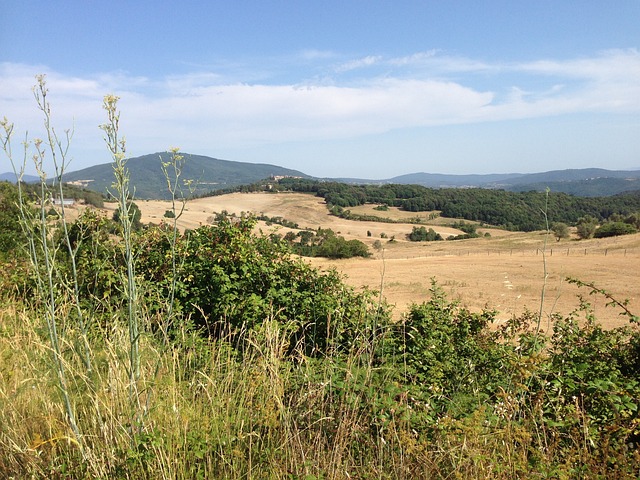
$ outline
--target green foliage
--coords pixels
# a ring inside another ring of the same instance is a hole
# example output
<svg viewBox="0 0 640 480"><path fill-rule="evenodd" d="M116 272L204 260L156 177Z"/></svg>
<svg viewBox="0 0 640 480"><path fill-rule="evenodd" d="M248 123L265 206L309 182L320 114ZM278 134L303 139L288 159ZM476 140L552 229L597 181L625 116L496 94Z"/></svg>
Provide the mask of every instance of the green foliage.
<svg viewBox="0 0 640 480"><path fill-rule="evenodd" d="M561 222L555 222L551 224L550 229L556 239L557 243L558 242L563 239L569 238L570 235L569 228L567 225Z"/></svg>
<svg viewBox="0 0 640 480"><path fill-rule="evenodd" d="M76 279L80 295L83 300L83 307L88 308L97 313L102 312L107 312L120 307L124 297L121 289L122 281L121 273L124 267L119 244L112 241L110 234L113 229L113 224L104 215L93 209L86 209L68 229L68 238L75 257L76 267ZM70 255L68 249L64 248L66 241L63 230L57 230L55 237L57 256L63 279L68 282L73 278Z"/></svg>
<svg viewBox="0 0 640 480"><path fill-rule="evenodd" d="M11 252L14 253L19 246L24 244L22 228L20 224L20 211L18 205L18 190L16 186L8 182L0 182L0 225L3 225L0 229L0 257Z"/></svg>
<svg viewBox="0 0 640 480"><path fill-rule="evenodd" d="M438 241L443 240L442 236L433 230L433 228L429 228L428 230L423 226L418 227L413 227L412 232L406 236L411 241Z"/></svg>
<svg viewBox="0 0 640 480"><path fill-rule="evenodd" d="M579 219L576 225L577 229L577 233L580 239L588 239L593 237L597 228L598 224L598 220L594 217L590 216L586 216Z"/></svg>
<svg viewBox="0 0 640 480"><path fill-rule="evenodd" d="M607 330L596 324L593 318L588 315L586 323L581 326L575 317L561 319L556 322L549 347L550 362L544 380L550 387L544 389L547 399L544 408L546 422L566 432L570 432L582 423L580 415L586 415L588 420L585 424L590 439L597 439L610 432L611 425L615 424L622 430L614 433L623 437L634 431L634 418L638 418L640 402L640 383L635 375L630 374L627 362L631 338L629 330L622 328ZM584 309L589 310L585 304Z"/></svg>
<svg viewBox="0 0 640 480"><path fill-rule="evenodd" d="M432 298L426 303L412 305L408 314L392 331L392 337L403 372L403 383L410 385L413 392L429 402L430 408L439 414L463 415L469 413L480 404L495 396L500 387L506 387L509 377L508 362L509 346L497 341L487 328L494 321L494 312L472 313L447 300L442 290L434 283L431 289Z"/></svg>
<svg viewBox="0 0 640 480"><path fill-rule="evenodd" d="M142 228L141 217L141 212L137 204L131 201L127 201L127 209L129 217L131 222L131 226L134 231L138 231ZM114 212L113 217L113 221L117 223L117 224L121 224L121 209L119 206Z"/></svg>
<svg viewBox="0 0 640 480"><path fill-rule="evenodd" d="M468 223L464 221L458 221L460 222L455 222L450 225L452 228L456 228L461 230L466 233L458 235L452 235L447 238L447 240L462 240L472 238L477 238L481 236L477 232L477 225L474 223Z"/></svg>
<svg viewBox="0 0 640 480"><path fill-rule="evenodd" d="M333 340L341 337L347 324L368 308L366 295L358 294L344 285L336 272L322 274L289 255L285 246L266 237L251 234L256 222L254 218L242 218L235 221L223 217L217 225L203 227L187 232L177 240L176 249L181 259L177 275L176 299L182 314L191 318L195 325L216 337L230 331L236 334L253 329L268 319L274 319L292 325L291 348L298 342L302 342L307 352L326 349ZM170 246L161 229L151 229L140 238L139 264L138 271L146 280L164 291L168 290L171 279L166 259ZM334 311L344 312L340 320L333 319Z"/></svg>
<svg viewBox="0 0 640 480"><path fill-rule="evenodd" d="M597 229L594 234L594 238L600 238L623 235L636 233L637 229L632 225L627 223L616 221L611 221L605 223L598 228Z"/></svg>
<svg viewBox="0 0 640 480"><path fill-rule="evenodd" d="M292 251L300 255L312 257L323 257L335 259L341 258L364 257L369 257L371 254L366 244L356 239L348 241L342 237L337 235L330 229L323 229L319 228L316 232L305 230L300 231L296 234L290 232L284 237Z"/></svg>
<svg viewBox="0 0 640 480"><path fill-rule="evenodd" d="M269 217L266 215L262 214L255 217L257 218L255 219L265 221L268 226L274 224L281 225L285 227L295 229L299 228L299 225L297 223L287 220L280 216Z"/></svg>
<svg viewBox="0 0 640 480"><path fill-rule="evenodd" d="M454 228L461 230L470 238L475 238L479 236L477 233L477 224L473 223L469 223L464 221L458 221L460 222L455 222L450 225L453 229Z"/></svg>
<svg viewBox="0 0 640 480"><path fill-rule="evenodd" d="M171 219L175 218L175 213L171 210L166 210L163 216L166 218L170 218Z"/></svg>
<svg viewBox="0 0 640 480"><path fill-rule="evenodd" d="M529 231L546 229L546 225L541 211L546 211L549 217L555 221L573 225L582 217L589 215L601 220L607 218L613 213L629 215L640 210L640 192L633 192L606 197L583 198L561 193L549 192L548 205L546 192L527 191L522 193L477 188L461 189L448 188L440 189L433 189L415 185L386 184L382 185L357 185L289 178L280 180L280 187L301 192L311 193L324 198L329 205L333 214L344 216L344 208L370 203L398 207L406 211L439 211L441 216L482 222L512 230Z"/></svg>

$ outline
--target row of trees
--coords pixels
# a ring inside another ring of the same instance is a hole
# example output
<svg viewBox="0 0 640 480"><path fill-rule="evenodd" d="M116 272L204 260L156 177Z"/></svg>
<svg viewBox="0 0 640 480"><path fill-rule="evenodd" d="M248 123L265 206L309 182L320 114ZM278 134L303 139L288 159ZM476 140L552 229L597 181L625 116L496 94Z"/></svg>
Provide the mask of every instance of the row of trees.
<svg viewBox="0 0 640 480"><path fill-rule="evenodd" d="M582 198L560 193L525 192L521 193L476 188L468 189L432 189L415 185L357 185L334 182L322 182L304 179L287 178L279 181L278 188L315 194L324 198L330 206L345 208L370 203L393 206L409 211L440 211L442 216L452 218L476 221L517 231L532 231L546 228L544 212L553 220L575 226L581 218L594 218L601 223L615 214L628 216L640 211L640 192L635 192L607 197Z"/></svg>
<svg viewBox="0 0 640 480"><path fill-rule="evenodd" d="M598 238L602 238L637 233L640 229L640 214L636 213L624 216L619 214L613 214L600 225L597 219L592 216L581 217L576 224L576 233L580 239ZM557 241L570 237L569 226L561 222L553 222L550 227Z"/></svg>

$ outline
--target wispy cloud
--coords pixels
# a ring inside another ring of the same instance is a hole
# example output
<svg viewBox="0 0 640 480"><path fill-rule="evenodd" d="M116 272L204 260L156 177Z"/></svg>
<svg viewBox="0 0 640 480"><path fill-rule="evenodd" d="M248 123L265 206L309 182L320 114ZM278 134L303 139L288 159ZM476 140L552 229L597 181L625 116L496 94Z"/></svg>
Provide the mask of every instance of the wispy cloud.
<svg viewBox="0 0 640 480"><path fill-rule="evenodd" d="M379 63L383 60L383 56L377 56L372 55L353 60L348 61L337 66L335 70L341 73L359 69L373 66Z"/></svg>
<svg viewBox="0 0 640 480"><path fill-rule="evenodd" d="M230 81L222 68L216 71L202 71L156 79L129 76L126 72L99 73L84 78L66 75L39 65L0 64L0 116L6 115L20 128L29 130L38 117L30 89L36 73L47 73L56 118L62 125L75 125L77 136L88 135L87 145L101 141L97 127L102 121L101 101L105 92L121 95L122 126L138 154L164 148L171 144L186 145L199 151L213 152L218 147L228 148L269 143L346 138L381 133L396 129L529 118L587 112L640 114L640 56L636 50L615 50L601 53L592 57L566 60L543 60L518 64L494 65L470 59L448 57L435 51L394 58L373 55L344 61L335 68L335 55L327 52L306 51L306 59L321 62L313 67L324 72L332 81L310 81L303 72L278 83ZM453 80L447 77L452 72L460 73ZM340 78L344 72L351 72L348 79ZM483 77L481 82L474 76L480 71Z"/></svg>

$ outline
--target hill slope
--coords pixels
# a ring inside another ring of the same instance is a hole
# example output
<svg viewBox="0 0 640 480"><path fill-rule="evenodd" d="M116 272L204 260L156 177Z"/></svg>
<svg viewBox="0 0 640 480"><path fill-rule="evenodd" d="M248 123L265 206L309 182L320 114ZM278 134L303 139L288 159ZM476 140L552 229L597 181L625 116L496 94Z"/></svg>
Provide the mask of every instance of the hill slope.
<svg viewBox="0 0 640 480"><path fill-rule="evenodd" d="M12 172L6 172L0 174L0 181L6 181L14 183L16 182L16 175ZM40 179L38 176L25 174L22 178L23 181L27 183L34 183L39 181Z"/></svg>
<svg viewBox="0 0 640 480"><path fill-rule="evenodd" d="M185 163L181 178L193 180L196 188L194 195L203 194L211 191L234 186L254 183L271 176L285 176L308 177L301 172L273 165L228 161L205 156L182 153ZM169 161L170 153L162 152L128 159L127 164L130 174L132 190L135 187L135 197L141 199L159 199L168 198L166 182L161 169L161 161ZM113 177L113 169L111 163L94 166L74 172L66 173L63 178L65 182L79 184L93 190L104 193L112 189Z"/></svg>
<svg viewBox="0 0 640 480"><path fill-rule="evenodd" d="M528 174L517 173L456 175L421 173L414 173L381 180L350 178L326 178L327 181L337 181L352 184L411 184L434 188L466 188L475 187L491 189L501 189L519 192L536 190L543 191L548 188L555 192L567 193L578 196L608 196L640 189L640 170L630 171L617 171L594 168L559 170ZM216 190L251 184L272 176L290 176L306 178L312 178L299 171L268 164L228 161L205 156L184 153L185 163L182 178L193 180L196 184L195 195L201 195ZM160 167L160 159L166 161L170 155L165 152L146 155L129 159L127 165L131 174L131 183L135 190L135 197L142 199L167 199L166 183ZM105 194L113 182L113 172L111 164L104 164L65 174L64 181L74 183Z"/></svg>

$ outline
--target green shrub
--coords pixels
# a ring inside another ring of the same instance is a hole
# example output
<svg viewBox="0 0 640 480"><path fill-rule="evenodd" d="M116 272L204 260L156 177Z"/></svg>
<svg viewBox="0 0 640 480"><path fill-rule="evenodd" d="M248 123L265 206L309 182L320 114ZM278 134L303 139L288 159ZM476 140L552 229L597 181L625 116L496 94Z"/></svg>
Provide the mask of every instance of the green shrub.
<svg viewBox="0 0 640 480"><path fill-rule="evenodd" d="M371 254L366 244L356 239L348 241L342 237L337 235L330 229L320 229L315 232L308 230L299 231L296 235L290 232L284 237L292 251L300 255L311 257L323 257L335 259L341 258L364 257L369 257ZM300 238L296 243L296 238Z"/></svg>
<svg viewBox="0 0 640 480"><path fill-rule="evenodd" d="M298 342L304 342L306 352L326 349L333 340L341 338L349 322L357 319L369 308L366 294L358 294L344 284L336 271L323 274L290 255L286 246L267 237L254 235L255 218L244 218L234 221L223 217L216 226L204 226L186 233L177 240L176 249L181 260L177 273L176 299L183 315L192 319L196 326L214 337L230 331L237 333L255 328L269 318L292 325L291 348ZM154 285L167 292L171 279L169 266L166 261L170 245L162 229L153 228L141 236L138 273ZM337 311L343 312L339 318L334 317Z"/></svg>
<svg viewBox="0 0 640 480"><path fill-rule="evenodd" d="M442 236L433 230L433 228L429 228L428 230L423 226L418 227L414 226L411 233L406 237L411 241L438 241L443 240Z"/></svg>
<svg viewBox="0 0 640 480"><path fill-rule="evenodd" d="M8 182L2 181L0 184L0 225L3 225L0 229L0 259L3 254L15 251L19 246L24 244L23 234L19 219L20 217L20 211L18 205L18 191L17 186Z"/></svg>
<svg viewBox="0 0 640 480"><path fill-rule="evenodd" d="M576 225L577 229L577 233L580 239L588 239L593 237L597 228L598 224L598 220L594 217L590 216L586 216L579 219Z"/></svg>
<svg viewBox="0 0 640 480"><path fill-rule="evenodd" d="M430 408L439 413L448 412L457 416L470 413L478 405L493 397L500 387L507 388L510 372L507 367L511 347L497 339L487 328L494 320L495 312L472 313L447 299L442 290L434 283L431 289L432 298L428 302L412 305L401 323L392 328L392 341L400 362L398 369L403 372L403 382L411 387L414 392L430 403Z"/></svg>
<svg viewBox="0 0 640 480"><path fill-rule="evenodd" d="M134 202L130 201L126 203L129 216L131 220L131 226L134 231L140 230L142 228L141 217L141 212L138 206ZM121 215L121 210L119 206L114 212L113 217L114 222L120 225L121 221L120 217Z"/></svg>
<svg viewBox="0 0 640 480"><path fill-rule="evenodd" d="M637 229L633 225L622 222L614 221L606 222L595 231L594 236L596 238L600 238L623 235L636 233Z"/></svg>

